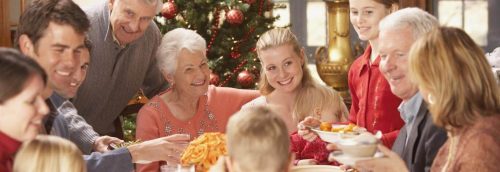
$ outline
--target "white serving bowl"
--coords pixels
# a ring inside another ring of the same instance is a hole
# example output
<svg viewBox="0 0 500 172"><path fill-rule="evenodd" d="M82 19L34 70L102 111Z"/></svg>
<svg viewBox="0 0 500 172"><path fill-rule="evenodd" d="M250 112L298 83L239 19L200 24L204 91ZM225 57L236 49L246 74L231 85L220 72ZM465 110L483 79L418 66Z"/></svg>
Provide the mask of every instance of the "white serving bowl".
<svg viewBox="0 0 500 172"><path fill-rule="evenodd" d="M337 147L345 154L354 157L372 157L375 153L377 149L377 143L360 143L350 140L343 140L336 143Z"/></svg>

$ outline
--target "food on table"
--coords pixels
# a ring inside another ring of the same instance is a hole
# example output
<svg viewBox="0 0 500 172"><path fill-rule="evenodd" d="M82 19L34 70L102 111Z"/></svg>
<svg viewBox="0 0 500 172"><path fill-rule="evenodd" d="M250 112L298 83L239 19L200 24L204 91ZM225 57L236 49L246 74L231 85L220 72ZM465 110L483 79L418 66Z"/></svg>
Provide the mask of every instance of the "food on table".
<svg viewBox="0 0 500 172"><path fill-rule="evenodd" d="M221 133L216 132L212 133L205 133L194 140L190 142L190 143L186 149L183 153L181 157L181 164L186 165L194 164L197 172L205 172L209 170L211 166L215 164L219 156L227 154L226 141L225 135Z"/></svg>
<svg viewBox="0 0 500 172"><path fill-rule="evenodd" d="M361 128L352 123L351 123L347 125L332 125L331 123L327 122L321 122L320 126L320 130L323 131L327 131L341 133L347 133L360 132Z"/></svg>
<svg viewBox="0 0 500 172"><path fill-rule="evenodd" d="M320 126L320 130L323 131L330 131L332 128L332 123L328 122L321 122Z"/></svg>

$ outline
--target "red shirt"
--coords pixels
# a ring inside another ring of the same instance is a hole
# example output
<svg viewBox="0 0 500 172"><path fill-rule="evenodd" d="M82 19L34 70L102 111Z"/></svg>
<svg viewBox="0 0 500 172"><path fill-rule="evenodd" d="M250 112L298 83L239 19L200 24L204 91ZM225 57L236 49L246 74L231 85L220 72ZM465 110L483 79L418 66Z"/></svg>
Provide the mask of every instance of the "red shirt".
<svg viewBox="0 0 500 172"><path fill-rule="evenodd" d="M21 145L22 143L8 136L1 132L0 133L0 172L10 172L12 171L13 159L14 155Z"/></svg>
<svg viewBox="0 0 500 172"><path fill-rule="evenodd" d="M362 55L354 61L349 71L348 81L352 102L349 117L349 121L367 129L369 131L373 133L379 130L383 133L382 141L385 146L391 148L399 132L400 128L404 125L404 121L401 119L398 107L402 100L394 95L391 91L388 83L379 70L380 57L375 58L377 59L370 65L371 46L368 46L363 55Z"/></svg>
<svg viewBox="0 0 500 172"><path fill-rule="evenodd" d="M309 142L305 140L295 132L290 135L290 142L291 140L290 146L291 152L295 154L295 158L294 165L297 165L298 161L298 160L309 159L313 159L317 161L319 166L320 165L333 165L337 166L341 164L335 161L334 162L330 162L329 163L328 158L330 151L326 150L326 145L327 143L323 141L318 137L313 141Z"/></svg>

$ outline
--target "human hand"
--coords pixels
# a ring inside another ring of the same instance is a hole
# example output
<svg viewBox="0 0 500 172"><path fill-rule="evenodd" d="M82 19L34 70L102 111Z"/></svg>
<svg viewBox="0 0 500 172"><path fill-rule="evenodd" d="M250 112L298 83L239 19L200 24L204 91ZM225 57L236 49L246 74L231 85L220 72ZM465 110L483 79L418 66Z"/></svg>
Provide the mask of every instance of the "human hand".
<svg viewBox="0 0 500 172"><path fill-rule="evenodd" d="M340 148L334 143L328 143L326 147L328 151L334 152L335 151L340 151ZM355 172L359 170L355 169L352 167L348 165L339 165L340 169L346 172ZM336 161L333 157L334 156L329 156L327 160L331 162Z"/></svg>
<svg viewBox="0 0 500 172"><path fill-rule="evenodd" d="M301 159L303 160L298 160L297 162L297 166L304 165L317 165L318 163L319 162L314 159Z"/></svg>
<svg viewBox="0 0 500 172"><path fill-rule="evenodd" d="M408 170L406 166L404 161L398 155L382 145L378 145L378 149L387 157L380 158L376 158L367 160L361 160L356 162L355 167L361 170L362 171L383 172L408 172Z"/></svg>
<svg viewBox="0 0 500 172"><path fill-rule="evenodd" d="M336 144L334 143L329 143L326 145L326 149L331 152L337 151L340 150ZM328 159L328 161L332 162L335 161L337 161L331 156L329 156Z"/></svg>
<svg viewBox="0 0 500 172"><path fill-rule="evenodd" d="M302 137L303 139L308 141L311 142L315 140L318 137L316 133L312 132L310 128L313 127L313 128L320 127L318 126L322 123L316 118L312 117L308 116L310 117L306 117L303 121L299 122L298 126L298 135Z"/></svg>
<svg viewBox="0 0 500 172"><path fill-rule="evenodd" d="M99 136L101 137L97 137L93 144L93 150L103 153L109 151L108 146L113 143L114 144L119 144L123 142L125 142L124 141L115 137L105 136Z"/></svg>
<svg viewBox="0 0 500 172"><path fill-rule="evenodd" d="M142 143L129 146L128 148L131 154L133 163L142 163L154 161L167 161L170 163L180 163L180 157L182 152L187 146L190 139L190 136L186 134L175 134L172 135L143 142Z"/></svg>

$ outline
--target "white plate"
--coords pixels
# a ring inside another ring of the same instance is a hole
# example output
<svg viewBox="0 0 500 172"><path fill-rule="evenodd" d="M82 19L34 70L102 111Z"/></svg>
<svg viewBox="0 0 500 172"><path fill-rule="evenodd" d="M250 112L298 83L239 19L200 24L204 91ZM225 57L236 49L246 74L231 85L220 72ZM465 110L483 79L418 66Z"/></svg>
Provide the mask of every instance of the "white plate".
<svg viewBox="0 0 500 172"><path fill-rule="evenodd" d="M340 168L336 166L324 165L304 165L300 166L296 166L292 167L291 172L344 172Z"/></svg>
<svg viewBox="0 0 500 172"><path fill-rule="evenodd" d="M358 135L362 132L366 132L366 130L365 128L361 128L357 129L359 130L356 134L348 133L343 133L326 131L322 131L318 128L312 128L313 131L316 132L321 139L322 140L326 142L333 143L335 143L339 141L339 140L352 138ZM331 127L343 127L348 126L343 124L339 125L335 124Z"/></svg>
<svg viewBox="0 0 500 172"><path fill-rule="evenodd" d="M339 162L345 165L354 166L356 162L357 161L362 160L366 160L376 158L380 158L384 156L384 154L380 152L376 152L374 156L372 157L352 157L343 153L340 151L336 151L329 154L330 158L328 159L334 159Z"/></svg>

